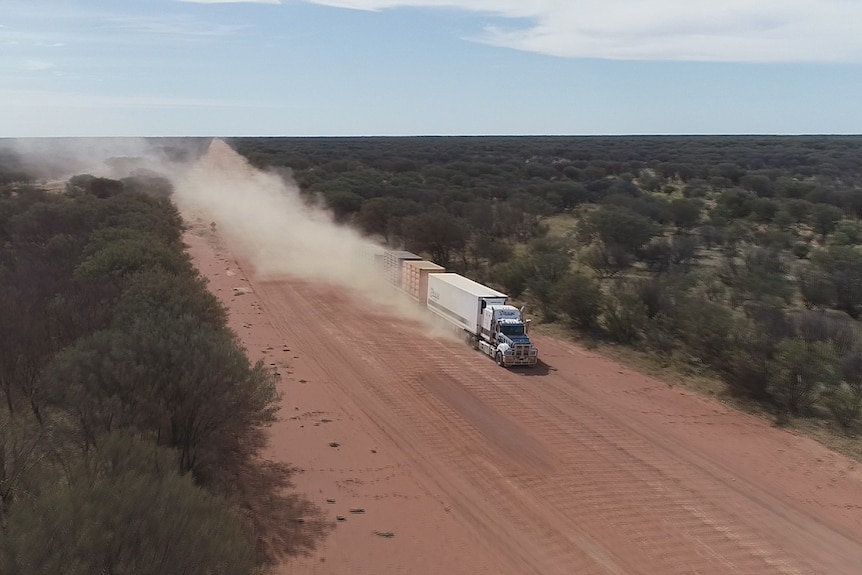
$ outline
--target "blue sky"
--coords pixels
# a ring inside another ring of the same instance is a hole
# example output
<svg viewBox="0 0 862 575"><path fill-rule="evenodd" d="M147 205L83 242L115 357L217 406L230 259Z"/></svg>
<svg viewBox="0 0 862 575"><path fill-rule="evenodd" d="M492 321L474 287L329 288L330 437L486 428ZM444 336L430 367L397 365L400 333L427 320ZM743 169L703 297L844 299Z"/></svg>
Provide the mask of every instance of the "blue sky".
<svg viewBox="0 0 862 575"><path fill-rule="evenodd" d="M447 0L271 0L267 1L95 0L0 0L0 137L65 136L532 134L615 134L862 133L862 0Z"/></svg>

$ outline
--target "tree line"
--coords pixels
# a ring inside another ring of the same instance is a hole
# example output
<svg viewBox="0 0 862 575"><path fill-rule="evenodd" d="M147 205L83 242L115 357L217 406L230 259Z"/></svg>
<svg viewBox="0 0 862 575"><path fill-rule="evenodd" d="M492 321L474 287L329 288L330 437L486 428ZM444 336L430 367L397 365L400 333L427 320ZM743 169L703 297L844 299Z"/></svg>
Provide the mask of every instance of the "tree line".
<svg viewBox="0 0 862 575"><path fill-rule="evenodd" d="M262 459L266 427L275 420L280 398L274 373L261 362L251 364L235 334L227 326L227 313L184 253L182 220L171 200L171 187L167 180L148 174L117 180L82 175L71 178L62 192L51 192L15 173L9 173L0 187L0 535L0 572L21 574L62 573L125 573L254 574L289 555L308 552L328 528L317 508L291 490L291 468Z"/></svg>
<svg viewBox="0 0 862 575"><path fill-rule="evenodd" d="M831 416L843 431L857 432L862 408L862 338L859 331L862 300L862 137L669 137L283 138L236 138L230 143L259 167L277 170L296 182L309 198L323 200L339 222L352 225L390 245L418 252L449 268L495 286L532 305L546 323L563 322L587 336L637 348L687 370L709 371L726 381L729 392L759 401L779 417Z"/></svg>

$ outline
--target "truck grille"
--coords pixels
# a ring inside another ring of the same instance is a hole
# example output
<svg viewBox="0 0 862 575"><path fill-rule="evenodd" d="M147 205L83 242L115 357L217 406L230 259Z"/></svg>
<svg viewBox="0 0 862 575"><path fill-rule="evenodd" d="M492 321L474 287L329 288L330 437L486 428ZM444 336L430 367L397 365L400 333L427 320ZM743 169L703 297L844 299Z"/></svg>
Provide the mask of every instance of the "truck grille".
<svg viewBox="0 0 862 575"><path fill-rule="evenodd" d="M530 345L514 345L514 355L517 357L524 357L529 356L530 349Z"/></svg>

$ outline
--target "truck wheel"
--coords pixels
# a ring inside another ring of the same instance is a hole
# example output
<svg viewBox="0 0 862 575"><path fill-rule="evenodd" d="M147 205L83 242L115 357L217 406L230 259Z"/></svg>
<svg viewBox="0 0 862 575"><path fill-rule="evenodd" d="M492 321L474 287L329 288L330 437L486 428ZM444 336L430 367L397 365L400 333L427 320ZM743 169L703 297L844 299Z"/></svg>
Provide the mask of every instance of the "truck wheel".
<svg viewBox="0 0 862 575"><path fill-rule="evenodd" d="M495 360L497 364L497 365L502 367L504 366L502 353L498 351L495 356Z"/></svg>

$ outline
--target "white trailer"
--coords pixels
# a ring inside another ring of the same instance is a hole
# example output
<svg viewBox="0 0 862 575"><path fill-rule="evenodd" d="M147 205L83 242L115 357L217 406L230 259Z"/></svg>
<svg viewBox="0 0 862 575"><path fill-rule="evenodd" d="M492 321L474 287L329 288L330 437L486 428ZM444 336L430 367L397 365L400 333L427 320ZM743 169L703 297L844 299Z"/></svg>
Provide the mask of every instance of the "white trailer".
<svg viewBox="0 0 862 575"><path fill-rule="evenodd" d="M428 292L426 304L430 312L443 319L453 326L460 329L471 346L494 358L500 366L526 365L533 366L537 363L537 351L527 335L527 328L523 320L521 311L507 304L507 295L455 273L435 273L428 275Z"/></svg>

